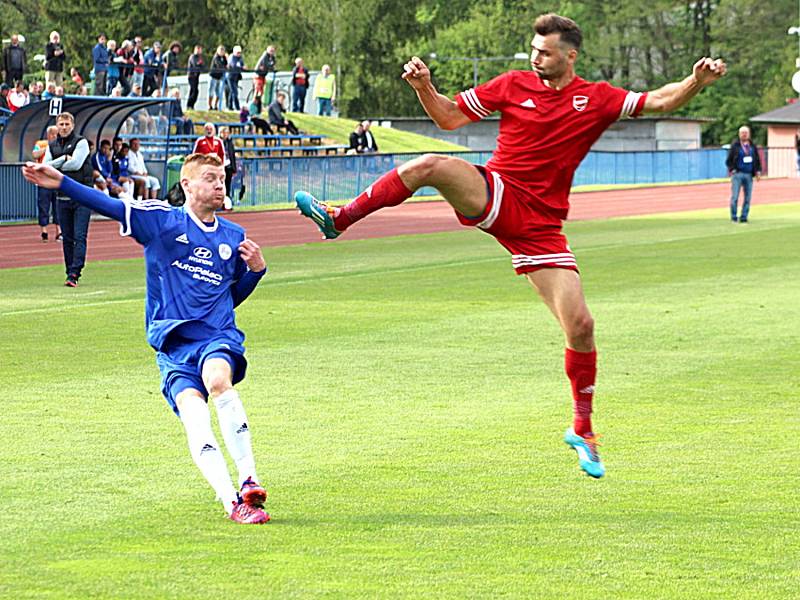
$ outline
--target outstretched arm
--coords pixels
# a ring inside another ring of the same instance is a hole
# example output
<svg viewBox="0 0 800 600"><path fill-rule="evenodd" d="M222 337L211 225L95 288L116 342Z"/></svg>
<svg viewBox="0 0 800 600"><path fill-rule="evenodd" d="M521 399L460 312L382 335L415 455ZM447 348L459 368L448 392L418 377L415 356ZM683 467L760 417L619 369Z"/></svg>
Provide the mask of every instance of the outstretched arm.
<svg viewBox="0 0 800 600"><path fill-rule="evenodd" d="M412 57L412 59L404 65L403 79L408 82L415 91L424 109L438 127L444 130L454 130L471 122L469 118L460 110L456 102L439 93L432 83L429 69L419 57Z"/></svg>
<svg viewBox="0 0 800 600"><path fill-rule="evenodd" d="M65 176L50 165L28 162L21 168L26 181L47 189L57 189L79 203L103 215L121 222L125 219L125 205L121 202L107 196L98 190L83 185Z"/></svg>
<svg viewBox="0 0 800 600"><path fill-rule="evenodd" d="M644 113L664 113L671 112L683 106L700 91L705 87L712 84L726 73L726 64L720 59L713 59L705 57L695 63L692 74L681 81L668 84L658 89L648 92L643 109Z"/></svg>

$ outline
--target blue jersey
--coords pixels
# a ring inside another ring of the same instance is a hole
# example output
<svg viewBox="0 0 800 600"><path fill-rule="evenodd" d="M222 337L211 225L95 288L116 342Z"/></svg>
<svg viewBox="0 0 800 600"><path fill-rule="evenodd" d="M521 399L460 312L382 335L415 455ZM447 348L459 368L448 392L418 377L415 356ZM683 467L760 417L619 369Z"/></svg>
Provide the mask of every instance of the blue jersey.
<svg viewBox="0 0 800 600"><path fill-rule="evenodd" d="M203 223L188 207L174 208L165 202L156 200L125 202L125 214L121 222L121 234L131 236L144 246L146 273L146 292L145 313L148 343L156 350L162 350L168 334L181 325L181 336L196 336L200 339L224 331L241 345L245 336L235 325L234 305L238 303L234 297L236 284L247 272L247 265L239 254L238 247L245 238L244 231L239 225L219 217L211 224Z"/></svg>

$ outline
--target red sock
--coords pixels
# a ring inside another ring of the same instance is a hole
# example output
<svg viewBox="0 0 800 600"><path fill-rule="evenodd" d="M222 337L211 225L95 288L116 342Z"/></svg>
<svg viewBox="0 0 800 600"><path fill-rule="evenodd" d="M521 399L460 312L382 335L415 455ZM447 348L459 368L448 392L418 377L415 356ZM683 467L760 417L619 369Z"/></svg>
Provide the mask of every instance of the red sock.
<svg viewBox="0 0 800 600"><path fill-rule="evenodd" d="M576 434L583 436L592 432L591 416L596 370L596 350L589 352L580 352L567 348L565 355L565 370L570 380L573 393L573 405L574 415L573 428Z"/></svg>
<svg viewBox="0 0 800 600"><path fill-rule="evenodd" d="M337 230L343 231L348 227L378 209L398 205L411 196L413 192L407 188L400 178L396 168L382 176L351 202L337 211L334 217L334 224Z"/></svg>

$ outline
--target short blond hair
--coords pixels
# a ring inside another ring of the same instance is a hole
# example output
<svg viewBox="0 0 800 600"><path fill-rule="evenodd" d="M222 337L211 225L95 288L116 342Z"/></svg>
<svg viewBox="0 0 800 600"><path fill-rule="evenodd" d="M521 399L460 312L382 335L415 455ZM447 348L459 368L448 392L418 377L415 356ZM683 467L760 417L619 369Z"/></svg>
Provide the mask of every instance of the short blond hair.
<svg viewBox="0 0 800 600"><path fill-rule="evenodd" d="M208 166L222 167L223 163L217 154L209 154L193 153L186 158L181 169L180 174L180 179L192 179L198 172L201 167Z"/></svg>
<svg viewBox="0 0 800 600"><path fill-rule="evenodd" d="M58 114L56 118L56 122L63 120L68 120L74 124L75 122L74 116L71 113L67 112L63 112L59 114Z"/></svg>

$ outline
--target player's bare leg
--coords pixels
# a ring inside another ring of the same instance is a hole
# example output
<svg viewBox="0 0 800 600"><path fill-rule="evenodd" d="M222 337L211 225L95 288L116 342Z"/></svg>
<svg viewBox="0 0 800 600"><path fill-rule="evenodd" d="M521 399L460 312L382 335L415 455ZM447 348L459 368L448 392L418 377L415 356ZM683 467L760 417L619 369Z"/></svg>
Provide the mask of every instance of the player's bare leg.
<svg viewBox="0 0 800 600"><path fill-rule="evenodd" d="M572 387L574 416L573 425L565 434L565 442L577 451L581 468L589 475L596 478L602 477L605 470L597 452L597 440L592 430L591 417L596 371L596 352L594 342L594 322L585 300L578 272L567 269L549 268L528 273L527 277L558 321L564 331L566 344L565 359L565 369Z"/></svg>
<svg viewBox="0 0 800 600"><path fill-rule="evenodd" d="M383 175L354 200L342 208L329 207L305 192L299 192L294 196L300 212L315 221L325 238L333 239L353 224L379 209L397 205L412 196L417 189L428 186L436 188L456 211L469 218L481 215L488 202L486 184L482 174L470 163L459 158L434 154L425 154Z"/></svg>
<svg viewBox="0 0 800 600"><path fill-rule="evenodd" d="M227 448L237 467L239 488L242 501L252 507L263 508L267 494L265 489L258 483L249 427L243 405L238 393L232 385L232 367L227 359L213 354L203 362L202 373L203 382L216 407L220 429Z"/></svg>

